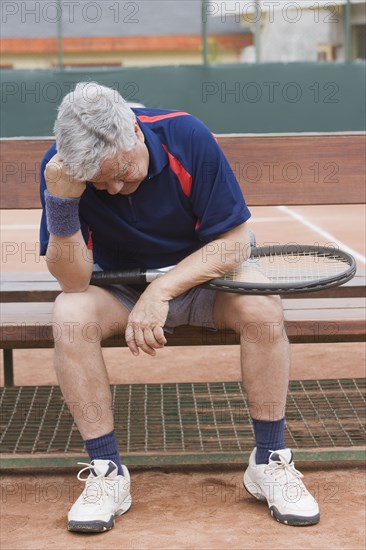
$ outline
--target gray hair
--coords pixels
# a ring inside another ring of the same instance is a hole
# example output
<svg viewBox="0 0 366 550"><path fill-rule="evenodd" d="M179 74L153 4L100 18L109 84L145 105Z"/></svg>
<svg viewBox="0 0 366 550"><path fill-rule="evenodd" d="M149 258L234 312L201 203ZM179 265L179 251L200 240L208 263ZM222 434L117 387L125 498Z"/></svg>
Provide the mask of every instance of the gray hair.
<svg viewBox="0 0 366 550"><path fill-rule="evenodd" d="M117 91L93 82L81 82L76 85L75 89L64 97L58 111L57 119L54 126L54 130L58 152L63 160L67 170L74 177L83 181L92 179L99 173L101 163L106 159L115 157L120 151L128 152L135 146L137 140L134 128L136 119L135 115L124 99Z"/></svg>

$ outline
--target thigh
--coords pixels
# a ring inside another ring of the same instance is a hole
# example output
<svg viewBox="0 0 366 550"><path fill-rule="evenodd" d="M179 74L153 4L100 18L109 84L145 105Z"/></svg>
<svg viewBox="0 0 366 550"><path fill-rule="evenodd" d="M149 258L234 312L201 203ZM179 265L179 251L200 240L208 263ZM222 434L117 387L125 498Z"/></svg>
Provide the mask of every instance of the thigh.
<svg viewBox="0 0 366 550"><path fill-rule="evenodd" d="M213 317L213 310L216 297L216 291L206 289L197 287L188 291L174 299L170 302L168 315L165 330L169 331L172 328L182 325L200 326L208 328L215 328Z"/></svg>

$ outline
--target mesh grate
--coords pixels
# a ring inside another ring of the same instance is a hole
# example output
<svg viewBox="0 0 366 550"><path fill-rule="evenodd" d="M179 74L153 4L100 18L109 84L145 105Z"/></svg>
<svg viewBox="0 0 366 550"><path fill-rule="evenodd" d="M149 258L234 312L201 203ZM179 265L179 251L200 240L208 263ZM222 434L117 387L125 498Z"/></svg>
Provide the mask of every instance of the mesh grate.
<svg viewBox="0 0 366 550"><path fill-rule="evenodd" d="M253 449L254 441L247 401L239 382L201 383L115 385L111 386L116 430L122 455L147 454L155 456L190 453L196 455L231 453L240 453ZM365 389L366 379L343 379L339 380L312 380L291 382L287 404L287 425L286 444L295 449L313 449L341 447L359 447L365 444L365 414L366 408ZM83 453L83 443L58 386L2 388L0 396L1 414L1 449L3 453L30 454L48 453L55 456L69 452ZM98 405L90 403L84 412L92 422L99 414Z"/></svg>

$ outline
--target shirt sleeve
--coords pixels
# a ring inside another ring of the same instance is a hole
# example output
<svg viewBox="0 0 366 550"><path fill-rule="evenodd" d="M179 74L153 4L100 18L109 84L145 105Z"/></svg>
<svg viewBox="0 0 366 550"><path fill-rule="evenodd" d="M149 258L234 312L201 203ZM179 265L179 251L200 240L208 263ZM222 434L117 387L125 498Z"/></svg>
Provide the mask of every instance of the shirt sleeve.
<svg viewBox="0 0 366 550"><path fill-rule="evenodd" d="M192 206L197 218L196 230L200 239L205 242L212 240L220 234L233 229L248 220L251 215L244 198L238 182L223 152L214 137L205 125L196 119L196 123L192 135L191 147L192 163L192 189L191 196Z"/></svg>

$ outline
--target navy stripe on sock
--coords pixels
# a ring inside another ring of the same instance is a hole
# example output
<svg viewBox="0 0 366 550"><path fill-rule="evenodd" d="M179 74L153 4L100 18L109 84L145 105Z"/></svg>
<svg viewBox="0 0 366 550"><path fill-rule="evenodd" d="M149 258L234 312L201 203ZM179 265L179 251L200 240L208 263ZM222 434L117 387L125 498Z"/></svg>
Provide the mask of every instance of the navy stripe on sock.
<svg viewBox="0 0 366 550"><path fill-rule="evenodd" d="M267 464L269 460L270 451L285 449L284 437L285 423L285 417L275 421L271 421L252 419L255 436L257 450L256 453L256 464Z"/></svg>
<svg viewBox="0 0 366 550"><path fill-rule="evenodd" d="M118 474L123 475L122 467L120 458L116 439L114 430L113 431L105 435L92 439L85 441L85 446L88 453L91 461L96 459L109 460L113 461L117 465L118 469Z"/></svg>

